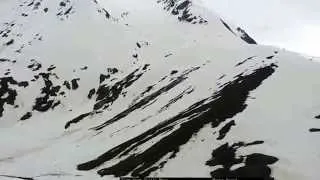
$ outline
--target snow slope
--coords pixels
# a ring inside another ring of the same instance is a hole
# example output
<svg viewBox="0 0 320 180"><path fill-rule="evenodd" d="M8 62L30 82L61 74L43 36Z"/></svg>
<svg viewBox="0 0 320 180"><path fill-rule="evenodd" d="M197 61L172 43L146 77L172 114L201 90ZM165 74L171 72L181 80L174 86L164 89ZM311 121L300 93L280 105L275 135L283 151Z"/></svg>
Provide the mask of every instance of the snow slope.
<svg viewBox="0 0 320 180"><path fill-rule="evenodd" d="M282 179L315 179L319 176L320 154L317 150L320 146L319 129L320 98L317 94L320 84L317 80L320 73L320 65L296 54L270 47L256 45L253 39L241 29L228 24L194 0L116 0L5 0L0 2L0 73L0 175L2 179L20 178L37 180L52 179L115 179L120 176L203 177L260 177Z"/></svg>

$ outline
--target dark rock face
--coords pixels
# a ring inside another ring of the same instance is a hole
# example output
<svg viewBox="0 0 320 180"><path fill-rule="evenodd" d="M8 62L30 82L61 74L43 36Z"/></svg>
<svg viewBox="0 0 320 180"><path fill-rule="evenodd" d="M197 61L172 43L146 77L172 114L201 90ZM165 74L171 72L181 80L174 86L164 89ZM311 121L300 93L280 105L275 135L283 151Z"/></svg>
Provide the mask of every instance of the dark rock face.
<svg viewBox="0 0 320 180"><path fill-rule="evenodd" d="M89 98L87 99L91 99L96 92L95 88L94 88L90 90L87 97Z"/></svg>
<svg viewBox="0 0 320 180"><path fill-rule="evenodd" d="M249 44L257 44L257 42L247 34L244 30L239 27L236 29L240 34L241 32L241 39L242 39Z"/></svg>
<svg viewBox="0 0 320 180"><path fill-rule="evenodd" d="M27 112L26 114L22 116L20 120L25 120L31 118L32 114L31 112Z"/></svg>
<svg viewBox="0 0 320 180"><path fill-rule="evenodd" d="M164 10L165 10L171 13L172 15L177 16L179 21L186 22L193 24L206 24L208 23L207 20L206 20L200 16L193 15L191 12L192 1L188 0L157 0L157 2L163 4L164 6Z"/></svg>
<svg viewBox="0 0 320 180"><path fill-rule="evenodd" d="M14 179L29 180L36 180L34 178L30 177L24 177L18 176L4 175L0 175L0 177L4 177L5 179L10 178Z"/></svg>
<svg viewBox="0 0 320 180"><path fill-rule="evenodd" d="M116 115L116 116L110 119L98 126L93 128L95 130L99 130L104 128L105 127L118 121L125 117L132 112L141 108L145 108L146 106L150 105L156 101L159 96L167 92L181 83L187 79L187 75L194 71L198 70L200 68L198 67L194 67L196 68L192 68L186 71L181 75L171 81L170 83L156 91L149 95L145 97L131 105L130 106L129 108ZM141 97L143 97L146 92L151 90L147 89L147 90L143 92L140 96Z"/></svg>
<svg viewBox="0 0 320 180"><path fill-rule="evenodd" d="M57 11L56 15L60 20L64 20L69 18L71 14L75 13L75 11L72 5L72 2L69 0L64 0L60 2L58 8L58 13Z"/></svg>
<svg viewBox="0 0 320 180"><path fill-rule="evenodd" d="M10 40L4 44L7 46L12 45L14 43L14 39L12 39Z"/></svg>
<svg viewBox="0 0 320 180"><path fill-rule="evenodd" d="M84 113L86 114L82 114L79 116L66 123L65 128L66 129L73 123L77 123L86 117L90 115L90 113Z"/></svg>
<svg viewBox="0 0 320 180"><path fill-rule="evenodd" d="M143 74L147 71L146 64L142 67L137 69L130 73L122 79L116 82L112 85L107 84L101 84L105 81L111 78L112 75L118 73L119 71L118 69L114 68L108 68L107 70L109 74L105 75L104 74L100 74L99 79L99 86L97 89L93 88L90 90L87 97L90 99L95 95L96 97L94 106L92 112L86 113L80 115L74 119L67 122L65 126L66 129L70 127L71 124L80 122L80 121L91 114L94 114L104 110L111 106L118 98L122 96L124 97L126 93L126 88L130 87L135 82L141 78Z"/></svg>
<svg viewBox="0 0 320 180"><path fill-rule="evenodd" d="M249 154L244 156L236 157L236 153L239 148L241 148L253 145L262 144L264 141L254 141L256 142L248 143L240 142L230 145L226 143L215 149L212 153L212 158L206 162L207 165L212 166L222 166L222 168L219 168L211 172L211 176L215 178L253 178L272 179L271 174L271 170L269 166L277 162L278 158L271 156L258 153ZM244 163L244 166L231 170L231 166Z"/></svg>
<svg viewBox="0 0 320 180"><path fill-rule="evenodd" d="M312 128L308 130L311 132L320 132L320 128Z"/></svg>
<svg viewBox="0 0 320 180"><path fill-rule="evenodd" d="M226 22L221 19L220 20L225 27L233 34L236 35L235 33Z"/></svg>
<svg viewBox="0 0 320 180"><path fill-rule="evenodd" d="M231 129L231 127L236 125L234 120L233 120L229 122L219 130L219 137L216 139L219 140L223 139L226 135Z"/></svg>
<svg viewBox="0 0 320 180"><path fill-rule="evenodd" d="M255 89L267 78L275 71L276 65L272 65L260 68L250 74L245 76L239 75L232 81L225 84L222 89L216 92L210 97L197 102L177 115L161 123L141 134L109 150L103 154L92 160L78 165L78 170L90 170L96 168L109 161L121 158L117 163L105 168L98 170L98 174L102 176L107 175L113 175L118 177L130 174L136 177L146 177L152 172L163 167L167 160L175 157L181 146L187 143L193 135L200 131L205 125L210 123L214 129L225 120L232 117L241 112L247 107L245 103L250 91ZM273 163L278 159L271 157L258 154L252 154L247 160L248 168L241 171L244 173L250 168L257 171L258 175L262 174L265 175L271 174L269 170L265 168L265 162L269 164ZM153 98L146 98L135 105L99 126L93 130L100 130L104 127L122 118L135 109L140 107L141 103L145 104L145 101L149 101ZM232 156L220 163L233 164L239 162L236 158L233 163ZM140 147L146 143L151 143L153 144L144 151L136 151ZM158 142L152 142L154 138L164 135ZM225 136L227 129L220 132ZM167 154L170 158L163 159ZM188 121L181 121L186 118ZM214 172L211 176L215 176ZM163 89L169 89L167 87Z"/></svg>
<svg viewBox="0 0 320 180"><path fill-rule="evenodd" d="M1 78L0 79L0 117L4 116L3 115L4 110L4 105L7 104L13 106L15 106L15 101L18 94L17 93L16 89L12 88L15 87L26 87L30 84L28 82L24 81L20 82L16 81L13 77L3 77ZM12 86L14 87L11 87Z"/></svg>
<svg viewBox="0 0 320 180"><path fill-rule="evenodd" d="M10 59L2 58L0 58L0 62L11 62Z"/></svg>
<svg viewBox="0 0 320 180"><path fill-rule="evenodd" d="M71 88L71 86L69 82L68 81L64 81L63 85L67 87L66 88L70 90Z"/></svg>
<svg viewBox="0 0 320 180"><path fill-rule="evenodd" d="M97 110L102 108L105 109L109 107L114 101L118 99L118 97L122 94L124 89L128 88L130 86L142 76L146 70L141 70L137 69L125 77L121 80L117 82L113 85L109 86L105 84L101 84L98 88L96 92L97 96L95 105L94 106L94 110ZM115 69L108 69L108 71L112 74L116 73L119 71L118 70L114 68ZM102 82L106 79L108 79L108 76L100 76L100 82Z"/></svg>
<svg viewBox="0 0 320 180"><path fill-rule="evenodd" d="M41 96L37 98L36 99L35 105L33 106L33 110L35 110L41 112L45 112L49 110L50 108L54 108L56 106L52 106L58 101L53 99L50 97L54 97L58 96L61 86L54 86L53 82L50 79L51 75L52 76L54 75L50 73L40 73L39 76L42 77L43 80L46 86L41 89Z"/></svg>
<svg viewBox="0 0 320 180"><path fill-rule="evenodd" d="M160 113L166 110L172 105L181 99L185 96L192 93L195 90L191 87L187 87L189 88L186 88L183 92L179 94L175 97L170 100L167 104L160 108L159 113Z"/></svg>
<svg viewBox="0 0 320 180"><path fill-rule="evenodd" d="M47 71L51 71L55 69L56 67L53 65L51 65L48 69L47 67Z"/></svg>
<svg viewBox="0 0 320 180"><path fill-rule="evenodd" d="M33 71L37 71L42 68L42 67L41 63L38 62L33 59L31 60L31 64L26 67L30 69Z"/></svg>
<svg viewBox="0 0 320 180"><path fill-rule="evenodd" d="M237 34L240 33L240 38L249 44L257 44L257 42L251 37L242 29L239 26L236 30L236 32L234 32L226 22L221 19L220 18L221 23L233 34L237 36ZM236 33L237 31L238 33Z"/></svg>
<svg viewBox="0 0 320 180"><path fill-rule="evenodd" d="M74 90L78 89L79 85L78 84L78 80L79 82L80 78L74 78L76 79L72 79L71 82L71 86L73 90Z"/></svg>
<svg viewBox="0 0 320 180"><path fill-rule="evenodd" d="M108 75L100 74L100 79L99 77L100 81L100 84L104 82L106 80L110 78L112 76Z"/></svg>

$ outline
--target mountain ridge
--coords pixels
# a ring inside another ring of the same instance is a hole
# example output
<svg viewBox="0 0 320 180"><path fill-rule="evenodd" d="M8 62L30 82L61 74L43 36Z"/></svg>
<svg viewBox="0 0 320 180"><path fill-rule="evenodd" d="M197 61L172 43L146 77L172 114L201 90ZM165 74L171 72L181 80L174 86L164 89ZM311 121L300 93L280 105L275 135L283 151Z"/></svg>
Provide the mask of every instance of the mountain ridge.
<svg viewBox="0 0 320 180"><path fill-rule="evenodd" d="M0 150L0 176L4 178L47 179L100 179L102 175L110 180L120 176L207 177L253 177L298 179L302 178L315 179L319 174L315 167L320 163L316 150L320 145L314 129L318 126L317 119L320 99L315 95L320 86L317 82L319 67L316 63L277 48L260 46L240 28L228 24L217 16L188 0L131 1L127 0L109 1L73 0L53 1L37 0L19 1L4 1L15 8L2 24L0 31L0 68L3 73L0 79L0 120L1 134L0 143L4 148ZM294 148L298 143L300 148Z"/></svg>

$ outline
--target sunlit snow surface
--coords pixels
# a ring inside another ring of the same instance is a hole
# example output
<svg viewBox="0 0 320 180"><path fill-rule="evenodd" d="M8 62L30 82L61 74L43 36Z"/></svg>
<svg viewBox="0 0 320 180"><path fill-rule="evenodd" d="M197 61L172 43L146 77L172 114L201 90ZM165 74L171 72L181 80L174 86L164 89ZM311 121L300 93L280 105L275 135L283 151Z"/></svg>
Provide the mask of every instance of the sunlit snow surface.
<svg viewBox="0 0 320 180"><path fill-rule="evenodd" d="M320 174L317 167L320 166L319 137L320 91L318 80L320 69L318 64L295 54L274 48L256 45L249 35L236 26L228 24L195 2L179 0L114 0L110 1L74 0L36 0L12 1L1 1L0 58L1 77L0 82L0 178L5 179L19 178L39 180L50 179L113 179L120 176L201 177L258 177L282 179L317 179Z"/></svg>

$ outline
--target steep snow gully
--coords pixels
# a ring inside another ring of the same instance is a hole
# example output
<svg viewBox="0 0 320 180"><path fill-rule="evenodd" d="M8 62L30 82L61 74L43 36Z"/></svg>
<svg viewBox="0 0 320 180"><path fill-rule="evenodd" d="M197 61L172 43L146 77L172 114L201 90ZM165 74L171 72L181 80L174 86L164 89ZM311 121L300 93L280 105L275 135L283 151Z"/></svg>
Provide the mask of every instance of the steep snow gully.
<svg viewBox="0 0 320 180"><path fill-rule="evenodd" d="M320 84L318 80L320 73L320 65L297 54L271 47L261 46L242 29L228 23L202 6L198 0L9 0L0 1L0 179L18 179L33 180L56 179L116 179L123 176L144 177L210 177L221 178L250 177L268 179L318 179L320 163L320 120Z"/></svg>

